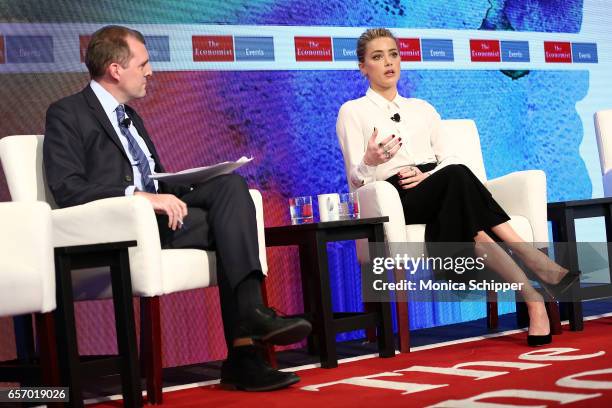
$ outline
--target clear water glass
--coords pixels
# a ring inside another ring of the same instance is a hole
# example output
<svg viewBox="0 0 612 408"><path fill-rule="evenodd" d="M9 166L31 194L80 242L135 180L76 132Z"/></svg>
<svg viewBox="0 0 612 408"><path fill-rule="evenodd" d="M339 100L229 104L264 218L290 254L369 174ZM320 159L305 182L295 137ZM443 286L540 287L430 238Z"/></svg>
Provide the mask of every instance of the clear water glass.
<svg viewBox="0 0 612 408"><path fill-rule="evenodd" d="M309 223L313 223L314 217L313 218L312 197L310 196L303 196L299 197L289 198L291 221L292 225L296 225Z"/></svg>
<svg viewBox="0 0 612 408"><path fill-rule="evenodd" d="M350 193L345 193L340 195L340 207L339 205L340 219L343 220L358 219L360 216L358 193L356 192L352 192Z"/></svg>

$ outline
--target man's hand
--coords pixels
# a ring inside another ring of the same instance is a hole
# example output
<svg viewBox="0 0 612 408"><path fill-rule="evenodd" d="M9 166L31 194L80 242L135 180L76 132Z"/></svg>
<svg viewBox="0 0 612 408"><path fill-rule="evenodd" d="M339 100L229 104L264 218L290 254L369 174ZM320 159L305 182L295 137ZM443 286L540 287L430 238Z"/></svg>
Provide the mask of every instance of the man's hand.
<svg viewBox="0 0 612 408"><path fill-rule="evenodd" d="M154 210L157 214L166 214L169 219L168 227L174 231L182 226L184 217L187 216L188 211L185 203L175 196L171 194L155 194L137 191L133 194L144 197L151 202Z"/></svg>

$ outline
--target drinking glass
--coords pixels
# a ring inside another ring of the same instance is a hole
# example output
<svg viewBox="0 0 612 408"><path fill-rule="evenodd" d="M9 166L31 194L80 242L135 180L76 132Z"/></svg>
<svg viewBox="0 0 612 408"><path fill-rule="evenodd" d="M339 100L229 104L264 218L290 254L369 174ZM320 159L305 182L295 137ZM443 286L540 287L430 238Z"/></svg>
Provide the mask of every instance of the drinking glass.
<svg viewBox="0 0 612 408"><path fill-rule="evenodd" d="M340 215L340 219L344 220L351 219L359 219L360 215L358 196L358 192L352 192L350 193L345 193L340 195L340 204L339 209Z"/></svg>
<svg viewBox="0 0 612 408"><path fill-rule="evenodd" d="M289 198L289 203L290 207L291 221L292 225L304 224L313 222L312 196L302 196L300 197Z"/></svg>

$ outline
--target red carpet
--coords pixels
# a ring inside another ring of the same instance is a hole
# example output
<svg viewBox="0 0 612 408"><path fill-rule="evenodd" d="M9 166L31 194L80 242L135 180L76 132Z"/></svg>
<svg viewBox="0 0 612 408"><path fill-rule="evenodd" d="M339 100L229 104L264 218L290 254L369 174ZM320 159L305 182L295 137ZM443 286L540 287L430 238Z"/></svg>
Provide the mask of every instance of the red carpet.
<svg viewBox="0 0 612 408"><path fill-rule="evenodd" d="M214 385L164 393L164 407L264 407L268 408L335 407L476 407L484 408L519 407L557 407L563 402L563 407L612 407L612 316L585 322L584 332L565 331L562 335L554 336L552 345L534 349L526 345L526 333L521 333L419 350L388 359L372 358L341 364L338 368L329 370L317 368L298 371L302 381L289 389L267 393L253 393L225 391ZM109 402L95 407L117 407L121 402Z"/></svg>

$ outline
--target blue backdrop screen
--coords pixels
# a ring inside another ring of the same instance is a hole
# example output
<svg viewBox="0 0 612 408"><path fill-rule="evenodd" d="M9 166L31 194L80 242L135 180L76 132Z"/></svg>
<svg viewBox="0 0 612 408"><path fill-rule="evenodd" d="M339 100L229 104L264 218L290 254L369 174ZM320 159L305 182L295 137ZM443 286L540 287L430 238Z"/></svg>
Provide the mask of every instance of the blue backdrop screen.
<svg viewBox="0 0 612 408"><path fill-rule="evenodd" d="M368 88L349 49L347 59L339 58L337 38L355 38L367 27L382 26L393 29L399 38L419 38L421 60L402 62L401 94L424 99L433 104L444 118L471 118L478 126L488 178L494 178L517 170L540 169L546 171L549 201L586 198L602 195L601 180L592 120L593 112L611 105L610 90L612 85L609 37L612 18L605 1L559 0L454 0L364 0L344 1L269 0L183 1L29 0L16 2L0 0L0 135L43 133L45 108L53 101L82 88L89 80L80 56L90 34L104 24L124 24L140 30L147 38L155 72L147 97L134 104L144 119L167 168L174 171L252 154L256 161L240 170L251 186L263 192L267 226L288 223L288 197L348 190L342 158L335 134L336 113L343 102L362 96ZM330 245L330 264L336 310L357 310L362 307L354 243ZM290 312L301 310L301 296L296 251L274 250L269 252L270 275L268 289L272 301ZM485 304L410 304L410 325L415 328L484 317ZM521 41L528 56L519 62L501 60L482 63L471 60L469 39L502 41ZM327 61L301 61L296 56L297 36L333 42L335 55ZM426 61L426 43L440 39L452 41L452 61ZM568 61L550 62L546 42L575 51ZM227 47L228 58L211 59L198 54L197 47ZM256 41L262 52L241 56L243 41ZM1 185L0 198L10 200L5 183ZM514 310L512 303L501 303L502 312Z"/></svg>

